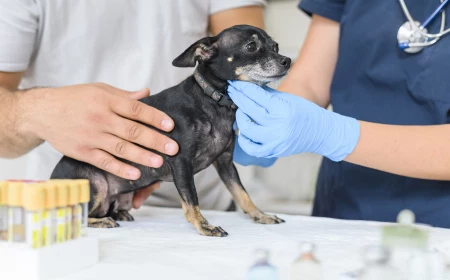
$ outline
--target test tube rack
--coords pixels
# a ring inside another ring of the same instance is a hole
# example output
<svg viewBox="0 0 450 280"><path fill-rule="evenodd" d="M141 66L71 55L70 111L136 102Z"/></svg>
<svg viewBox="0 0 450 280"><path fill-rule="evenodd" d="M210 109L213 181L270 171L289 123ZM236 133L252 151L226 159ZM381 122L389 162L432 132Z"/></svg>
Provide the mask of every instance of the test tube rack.
<svg viewBox="0 0 450 280"><path fill-rule="evenodd" d="M90 189L88 180L68 180L26 181L10 180L0 182L0 279L17 280L49 280L75 273L96 264L99 258L99 247L98 240L87 235L88 206Z"/></svg>
<svg viewBox="0 0 450 280"><path fill-rule="evenodd" d="M6 243L0 243L0 270L2 279L15 280L48 280L69 275L85 269L96 264L99 258L99 245L97 239L90 237L82 237L77 239L51 246L38 249L38 250L26 247L22 244Z"/></svg>

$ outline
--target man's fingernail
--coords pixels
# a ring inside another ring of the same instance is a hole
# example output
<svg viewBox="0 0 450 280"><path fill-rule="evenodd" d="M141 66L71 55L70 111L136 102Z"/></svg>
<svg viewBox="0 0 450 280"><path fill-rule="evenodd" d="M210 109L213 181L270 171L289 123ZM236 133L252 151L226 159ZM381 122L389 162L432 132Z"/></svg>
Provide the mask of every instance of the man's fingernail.
<svg viewBox="0 0 450 280"><path fill-rule="evenodd" d="M167 143L165 146L165 151L169 154L175 154L177 151L177 145L173 143Z"/></svg>
<svg viewBox="0 0 450 280"><path fill-rule="evenodd" d="M130 169L127 173L128 178L131 179L138 179L139 177L139 171L138 171L134 169Z"/></svg>
<svg viewBox="0 0 450 280"><path fill-rule="evenodd" d="M166 129L172 129L174 125L173 121L172 121L168 119L163 119L161 123L162 127Z"/></svg>
<svg viewBox="0 0 450 280"><path fill-rule="evenodd" d="M161 157L159 156L151 156L149 160L151 166L156 168L161 166L163 161Z"/></svg>

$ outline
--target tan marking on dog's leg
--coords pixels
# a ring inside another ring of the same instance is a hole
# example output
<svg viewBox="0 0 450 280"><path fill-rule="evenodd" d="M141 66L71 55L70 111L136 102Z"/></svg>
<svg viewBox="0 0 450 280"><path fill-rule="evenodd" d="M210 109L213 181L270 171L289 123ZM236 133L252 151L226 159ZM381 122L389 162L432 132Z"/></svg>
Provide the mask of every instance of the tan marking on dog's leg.
<svg viewBox="0 0 450 280"><path fill-rule="evenodd" d="M224 231L221 227L217 227L210 225L208 221L204 218L200 211L199 206L193 206L181 201L182 207L187 221L194 225L197 230L201 235L210 236L220 237L224 237L228 235L228 233Z"/></svg>
<svg viewBox="0 0 450 280"><path fill-rule="evenodd" d="M94 196L94 201L93 205L88 214L90 215L91 214L95 213L95 211L99 209L101 206L101 202L102 204L103 198L99 196L101 195L98 195L98 194Z"/></svg>
<svg viewBox="0 0 450 280"><path fill-rule="evenodd" d="M257 208L253 202L250 198L247 192L238 184L234 183L229 189L234 199L245 213L247 213L255 222L263 224L275 224L284 223L285 221L281 219L274 215L267 215Z"/></svg>
<svg viewBox="0 0 450 280"><path fill-rule="evenodd" d="M98 228L113 228L121 226L110 217L105 217L103 218L88 218L88 225L89 227Z"/></svg>

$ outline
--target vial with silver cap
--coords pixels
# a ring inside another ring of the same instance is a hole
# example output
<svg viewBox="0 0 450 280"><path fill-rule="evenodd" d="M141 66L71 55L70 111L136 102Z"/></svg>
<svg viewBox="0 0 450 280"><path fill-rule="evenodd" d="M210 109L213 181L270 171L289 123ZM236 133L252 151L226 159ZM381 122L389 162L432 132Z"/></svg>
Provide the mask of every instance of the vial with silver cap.
<svg viewBox="0 0 450 280"><path fill-rule="evenodd" d="M247 280L278 280L278 272L276 268L269 262L269 252L264 249L259 249L255 251L255 262L250 268L247 275Z"/></svg>
<svg viewBox="0 0 450 280"><path fill-rule="evenodd" d="M323 278L322 273L322 268L320 263L315 256L315 244L307 242L302 244L300 249L301 253L300 257L293 263L291 270L291 275L290 279L293 280L307 279L310 280L319 280Z"/></svg>
<svg viewBox="0 0 450 280"><path fill-rule="evenodd" d="M415 224L415 216L413 212L409 210L402 210L397 217L398 224L384 226L382 232L382 245L391 250L391 262L394 267L398 269L400 274L407 279L429 279L429 270L426 259L426 252L428 248L428 244L429 240L428 233L424 226L419 226Z"/></svg>
<svg viewBox="0 0 450 280"><path fill-rule="evenodd" d="M364 268L361 272L358 278L361 280L395 280L399 279L399 275L396 269L389 265L390 257L390 251L386 247L380 246L370 246L365 249L364 255Z"/></svg>

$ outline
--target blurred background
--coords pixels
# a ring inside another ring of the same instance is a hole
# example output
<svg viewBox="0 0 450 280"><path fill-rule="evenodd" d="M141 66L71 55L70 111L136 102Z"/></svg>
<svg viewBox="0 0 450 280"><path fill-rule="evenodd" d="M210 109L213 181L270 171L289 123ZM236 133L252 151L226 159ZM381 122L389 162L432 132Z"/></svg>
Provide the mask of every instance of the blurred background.
<svg viewBox="0 0 450 280"><path fill-rule="evenodd" d="M280 159L278 160L275 165L267 169L252 167L246 167L238 166L239 172L244 185L259 208L265 211L281 213L309 215L311 211L311 204L314 194L314 189L321 157L310 154L303 154ZM265 15L266 19L266 27L269 34L279 43L280 49L280 53L292 58L294 61L302 44L307 31L307 27L309 23L309 17L303 13L297 8L299 0L269 0ZM0 172L10 178L14 178L19 177L18 172L22 165L21 161L12 161L0 159Z"/></svg>

